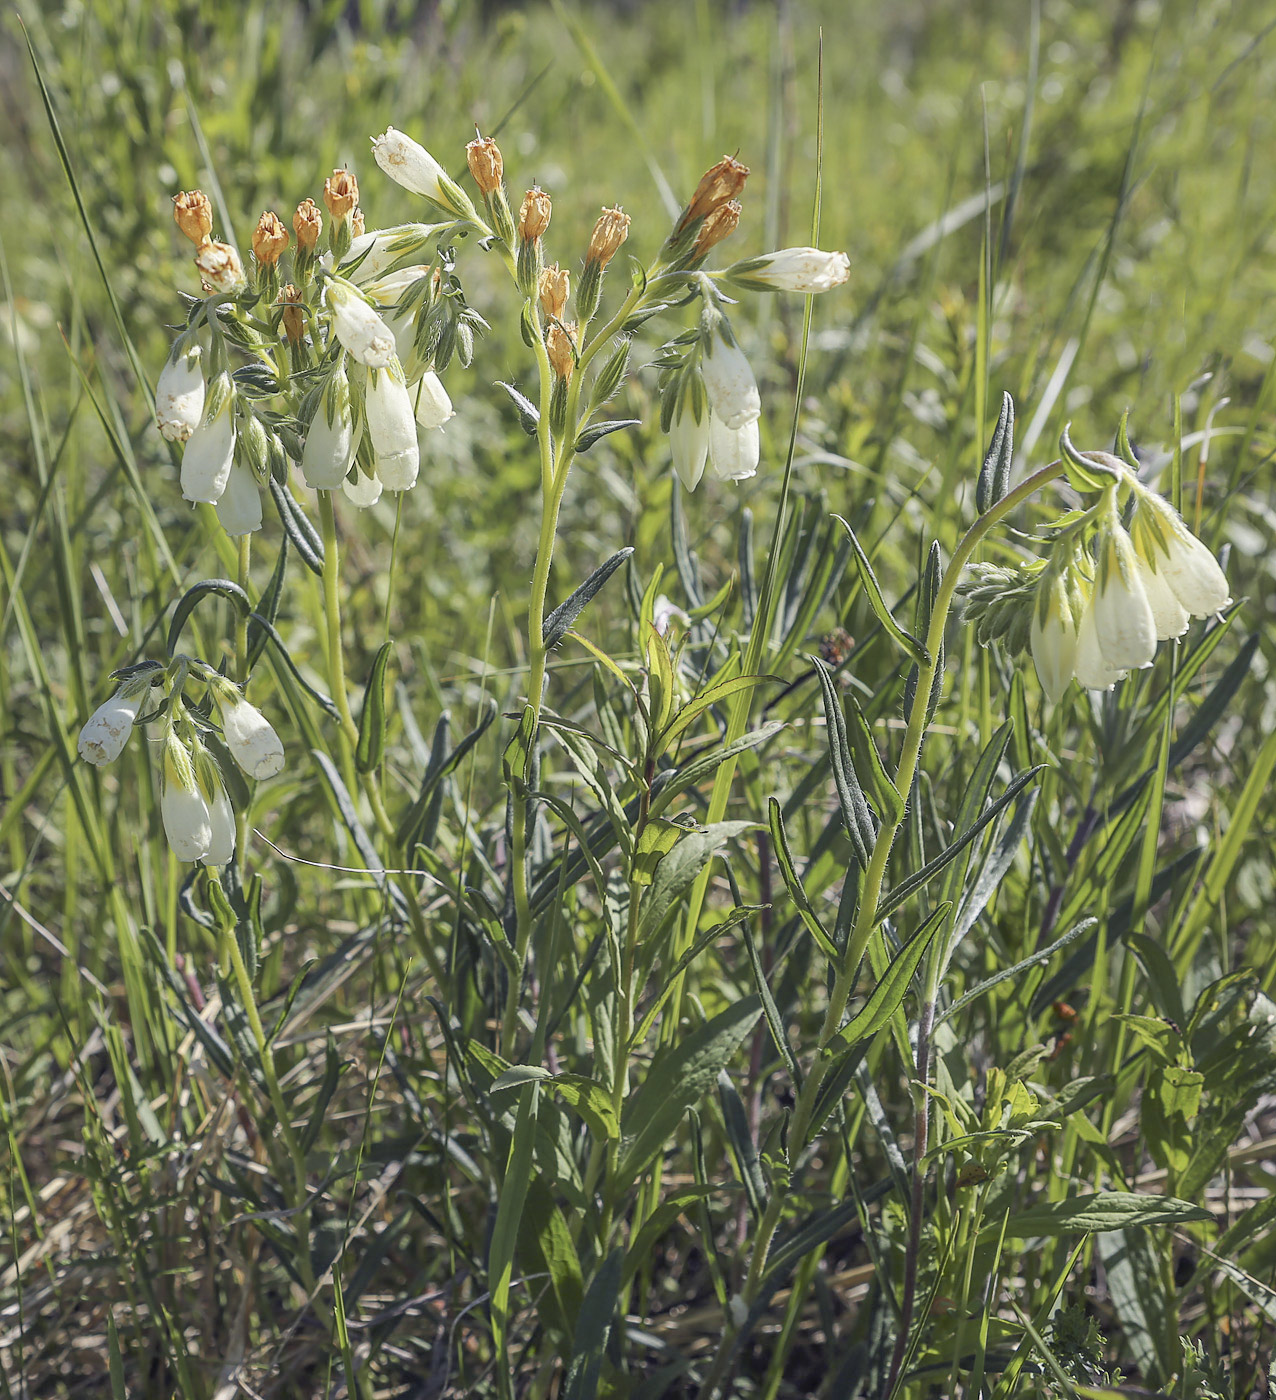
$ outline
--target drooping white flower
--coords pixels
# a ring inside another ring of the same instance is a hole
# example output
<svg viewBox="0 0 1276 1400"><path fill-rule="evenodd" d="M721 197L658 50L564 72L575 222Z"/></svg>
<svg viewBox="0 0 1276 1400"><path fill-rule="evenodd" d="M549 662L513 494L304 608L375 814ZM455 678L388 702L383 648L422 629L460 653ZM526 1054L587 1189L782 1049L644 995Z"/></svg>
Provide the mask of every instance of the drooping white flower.
<svg viewBox="0 0 1276 1400"><path fill-rule="evenodd" d="M225 490L216 503L216 509L220 523L229 536L236 537L254 532L262 528L262 508L260 494L255 476L250 468L241 462L232 463Z"/></svg>
<svg viewBox="0 0 1276 1400"><path fill-rule="evenodd" d="M714 414L727 428L735 430L756 421L760 415L760 397L757 383L746 356L733 341L724 338L720 321L712 331L708 350L702 355L701 368L710 406Z"/></svg>
<svg viewBox="0 0 1276 1400"><path fill-rule="evenodd" d="M1136 568L1150 607L1158 640L1166 640L1179 637L1188 629L1190 616L1180 603L1169 584L1163 566L1155 569L1136 554Z"/></svg>
<svg viewBox="0 0 1276 1400"><path fill-rule="evenodd" d="M1157 630L1151 607L1137 568L1137 557L1127 533L1116 517L1115 504L1100 526L1096 542L1096 576L1089 611L1093 613L1095 630L1104 662L1113 671L1127 671L1151 665L1155 657Z"/></svg>
<svg viewBox="0 0 1276 1400"><path fill-rule="evenodd" d="M192 432L184 447L180 476L182 492L185 499L192 502L216 503L225 490L233 462L236 436L233 408L233 395L230 390L228 377L223 375L224 383L215 387L208 415Z"/></svg>
<svg viewBox="0 0 1276 1400"><path fill-rule="evenodd" d="M196 780L190 757L186 749L171 732L166 739L161 782L161 813L166 835L173 852L182 861L196 861L204 859L210 848L213 836L210 811Z"/></svg>
<svg viewBox="0 0 1276 1400"><path fill-rule="evenodd" d="M124 685L93 712L82 728L78 740L78 752L81 758L96 765L105 765L118 758L128 740L144 699L149 692L149 685L143 688Z"/></svg>
<svg viewBox="0 0 1276 1400"><path fill-rule="evenodd" d="M711 473L717 480L737 482L756 475L760 455L758 420L753 419L734 429L726 424L712 411L709 416L708 460Z"/></svg>
<svg viewBox="0 0 1276 1400"><path fill-rule="evenodd" d="M342 366L331 376L320 397L314 416L309 425L301 461L302 474L307 484L316 490L334 490L342 486L356 447L348 379Z"/></svg>
<svg viewBox="0 0 1276 1400"><path fill-rule="evenodd" d="M415 483L419 469L419 451L412 401L396 361L390 368L370 373L365 398L365 415L373 448L376 475L386 489L396 491L409 490Z"/></svg>
<svg viewBox="0 0 1276 1400"><path fill-rule="evenodd" d="M402 187L446 207L449 201L442 182L448 178L442 167L424 147L397 129L389 127L382 135L372 138L372 147L375 160L379 167Z"/></svg>
<svg viewBox="0 0 1276 1400"><path fill-rule="evenodd" d="M332 312L334 332L343 346L355 360L371 368L385 368L395 356L395 339L391 330L357 290L342 281L330 280L325 291L325 299Z"/></svg>
<svg viewBox="0 0 1276 1400"><path fill-rule="evenodd" d="M820 293L845 283L850 275L849 260L845 252L827 252L811 247L791 247L740 263L728 270L727 276L750 286L805 293Z"/></svg>
<svg viewBox="0 0 1276 1400"><path fill-rule="evenodd" d="M205 384L202 367L202 353L198 343L191 341L180 350L176 347L161 372L156 390L156 420L162 436L169 441L185 442L202 422L205 402Z"/></svg>
<svg viewBox="0 0 1276 1400"><path fill-rule="evenodd" d="M1182 608L1192 616L1207 617L1230 605L1231 598L1226 576L1211 551L1191 531L1170 503L1152 491L1136 485L1136 507L1133 524L1139 554L1160 573Z"/></svg>
<svg viewBox="0 0 1276 1400"><path fill-rule="evenodd" d="M661 594L656 599L653 605L653 625L659 635L666 636L674 625L684 631L691 626L691 619L685 610L675 604L665 595Z"/></svg>
<svg viewBox="0 0 1276 1400"><path fill-rule="evenodd" d="M1116 683L1124 679L1129 672L1112 668L1107 662L1100 647L1092 596L1083 608L1078 626L1074 668L1076 680L1084 689L1110 691Z"/></svg>
<svg viewBox="0 0 1276 1400"><path fill-rule="evenodd" d="M703 381L696 375L681 391L670 427L670 448L674 467L685 489L694 492L702 477L709 451L710 429L710 417Z"/></svg>
<svg viewBox="0 0 1276 1400"><path fill-rule="evenodd" d="M282 770L285 760L284 749L278 735L261 711L244 699L232 685L226 683L215 690L226 745L235 761L248 776L260 780L273 776Z"/></svg>
<svg viewBox="0 0 1276 1400"><path fill-rule="evenodd" d="M342 482L342 490L349 501L358 508L367 508L375 505L380 498L383 490L382 484L377 477L367 475L360 467L356 467L356 479L352 482L348 479Z"/></svg>
<svg viewBox="0 0 1276 1400"><path fill-rule="evenodd" d="M234 855L236 834L235 815L224 784L211 759L206 759L201 766L201 788L208 808L211 834L208 848L203 858L207 864L221 866L230 862Z"/></svg>
<svg viewBox="0 0 1276 1400"><path fill-rule="evenodd" d="M1051 703L1056 705L1066 691L1075 674L1078 645L1078 624L1065 573L1049 573L1043 576L1033 605L1030 640L1034 665L1043 690Z"/></svg>
<svg viewBox="0 0 1276 1400"><path fill-rule="evenodd" d="M438 375L432 370L426 370L410 391L417 423L427 430L433 430L441 427L455 415L452 402Z"/></svg>
<svg viewBox="0 0 1276 1400"><path fill-rule="evenodd" d="M402 269L365 286L364 290L383 310L383 318L395 338L396 350L407 383L411 385L420 380L429 366L418 352L416 346L417 327L424 301L415 295L406 305L400 305L401 300L414 283L420 282L430 271L428 267L421 265Z"/></svg>

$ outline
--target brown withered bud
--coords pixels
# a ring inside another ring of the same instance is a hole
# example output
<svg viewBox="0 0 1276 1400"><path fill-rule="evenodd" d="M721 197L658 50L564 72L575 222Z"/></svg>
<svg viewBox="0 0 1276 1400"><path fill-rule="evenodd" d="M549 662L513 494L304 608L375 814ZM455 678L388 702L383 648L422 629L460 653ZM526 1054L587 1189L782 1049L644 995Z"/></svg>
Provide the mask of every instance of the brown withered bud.
<svg viewBox="0 0 1276 1400"><path fill-rule="evenodd" d="M501 186L503 175L503 158L494 138L479 138L467 144L466 153L468 168L480 190L485 195L495 193Z"/></svg>
<svg viewBox="0 0 1276 1400"><path fill-rule="evenodd" d="M283 329L289 340L295 344L301 341L304 329L304 315L300 305L302 298L302 292L293 284L287 284L282 288L279 299L283 305L282 320Z"/></svg>
<svg viewBox="0 0 1276 1400"><path fill-rule="evenodd" d="M750 170L732 156L725 156L704 174L682 216L678 226L679 231L695 220L707 217L724 204L735 199L742 192Z"/></svg>
<svg viewBox="0 0 1276 1400"><path fill-rule="evenodd" d="M550 225L552 204L549 194L537 186L525 193L520 209L518 225L518 235L523 242L532 242L541 237Z"/></svg>
<svg viewBox="0 0 1276 1400"><path fill-rule="evenodd" d="M562 319L570 292L570 271L554 264L541 271L538 289L541 309L547 320Z"/></svg>
<svg viewBox="0 0 1276 1400"><path fill-rule="evenodd" d="M333 170L333 175L325 181L323 198L326 206L333 220L339 222L347 216L358 205L359 193L357 181L351 172L345 169Z"/></svg>
<svg viewBox="0 0 1276 1400"><path fill-rule="evenodd" d="M244 290L247 284L241 260L236 250L230 245L209 239L200 244L194 259L203 287L207 292L228 295L235 295Z"/></svg>
<svg viewBox="0 0 1276 1400"><path fill-rule="evenodd" d="M307 198L300 203L293 218L293 228L296 235L299 249L304 252L311 252L317 244L322 233L323 223L322 215L312 199Z"/></svg>
<svg viewBox="0 0 1276 1400"><path fill-rule="evenodd" d="M265 267L272 267L287 248L290 240L287 230L277 215L270 211L262 213L252 238L252 250L259 264Z"/></svg>
<svg viewBox="0 0 1276 1400"><path fill-rule="evenodd" d="M718 206L704 221L697 235L693 253L697 259L705 256L710 249L731 235L738 225L741 215L741 206L738 201L732 200Z"/></svg>
<svg viewBox="0 0 1276 1400"><path fill-rule="evenodd" d="M202 190L196 189L173 196L174 220L181 233L198 246L211 237L212 213L211 202Z"/></svg>
<svg viewBox="0 0 1276 1400"><path fill-rule="evenodd" d="M546 350L553 371L559 379L565 379L570 376L575 364L575 358L573 344L577 328L575 323L562 324L556 321L550 325L546 338Z"/></svg>
<svg viewBox="0 0 1276 1400"><path fill-rule="evenodd" d="M356 238L362 236L365 231L365 217L361 208L356 207L351 216L351 231L352 237Z"/></svg>
<svg viewBox="0 0 1276 1400"><path fill-rule="evenodd" d="M612 208L605 207L592 232L586 255L586 262L596 262L604 269L627 238L631 220L618 205Z"/></svg>

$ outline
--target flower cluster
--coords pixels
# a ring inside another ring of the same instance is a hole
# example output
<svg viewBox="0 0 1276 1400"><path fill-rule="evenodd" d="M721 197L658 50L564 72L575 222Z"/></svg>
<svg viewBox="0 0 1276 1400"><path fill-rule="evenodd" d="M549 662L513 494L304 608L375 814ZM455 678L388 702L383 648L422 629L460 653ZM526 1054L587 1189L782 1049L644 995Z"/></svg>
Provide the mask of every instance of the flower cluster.
<svg viewBox="0 0 1276 1400"><path fill-rule="evenodd" d="M169 845L178 859L218 866L228 863L234 855L236 824L223 755L228 755L247 778L261 780L277 775L285 764L282 742L264 715L244 698L237 686L203 663L180 655L165 667L151 661L115 674L121 685L87 720L80 733L77 749L82 759L101 767L119 758L135 726L143 725L160 748L161 814ZM192 681L204 684L221 725L215 727L205 711L188 705L184 690Z"/></svg>
<svg viewBox="0 0 1276 1400"><path fill-rule="evenodd" d="M1104 452L1078 454L1065 439L1064 452L1072 482L1093 499L1088 507L1065 518L1055 533L1049 556L1014 569L988 565L976 567L974 582L964 587L968 617L977 624L980 641L998 640L1010 654L1029 648L1041 686L1051 703L1058 703L1074 679L1086 690L1109 690L1132 671L1153 665L1158 641L1176 639L1187 630L1191 618L1212 616L1231 603L1227 580L1217 560L1168 501L1141 482L1122 459Z"/></svg>

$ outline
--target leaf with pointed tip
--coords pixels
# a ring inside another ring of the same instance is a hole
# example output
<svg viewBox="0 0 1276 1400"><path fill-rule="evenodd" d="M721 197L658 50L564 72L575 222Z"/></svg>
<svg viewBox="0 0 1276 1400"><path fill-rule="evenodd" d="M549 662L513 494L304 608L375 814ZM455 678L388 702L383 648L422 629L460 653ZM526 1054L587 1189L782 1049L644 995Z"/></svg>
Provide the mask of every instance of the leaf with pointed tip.
<svg viewBox="0 0 1276 1400"><path fill-rule="evenodd" d="M612 575L633 553L633 547L625 547L611 556L588 576L586 580L561 604L550 613L543 625L543 643L547 650L556 646L571 627L584 608L597 594Z"/></svg>
<svg viewBox="0 0 1276 1400"><path fill-rule="evenodd" d="M901 626L887 607L874 571L849 522L835 513L833 518L841 524L851 543L865 594L874 613L885 630L908 655L919 665L926 665L929 658L924 644Z"/></svg>

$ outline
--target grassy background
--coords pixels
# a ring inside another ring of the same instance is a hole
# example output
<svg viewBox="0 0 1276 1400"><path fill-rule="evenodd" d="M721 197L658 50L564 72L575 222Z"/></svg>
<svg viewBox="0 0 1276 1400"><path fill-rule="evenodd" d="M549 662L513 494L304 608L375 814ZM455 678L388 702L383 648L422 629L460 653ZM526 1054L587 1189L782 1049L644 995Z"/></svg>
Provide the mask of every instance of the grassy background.
<svg viewBox="0 0 1276 1400"><path fill-rule="evenodd" d="M857 521L890 599L910 588L924 537L953 545L1002 388L1017 399L1023 459L1045 462L1064 423L1081 446L1109 446L1123 410L1138 448L1166 453L1181 395L1187 510L1201 481L1205 537L1232 546L1233 593L1247 600L1214 673L1252 630L1257 648L1230 710L1168 784L1159 862L1225 831L1272 726L1272 330L1276 299L1276 57L1265 3L1041 4L1038 23L1023 4L640 4L563 10L446 4L81 3L18 8L43 72L94 242L81 223L15 18L0 31L1 493L0 774L6 899L0 909L0 1044L9 1163L0 1191L18 1268L0 1274L0 1366L11 1394L109 1393L107 1303L118 1303L132 1394L212 1394L221 1358L245 1352L272 1393L322 1394L335 1348L291 1322L281 1270L266 1259L209 1152L200 1085L166 1082L186 1053L148 1055L122 1008L130 977L160 1006L141 948L151 930L190 984L206 991L211 946L178 908L184 875L160 842L145 746L100 777L67 756L111 669L160 643L156 620L189 583L224 571L211 535L181 501L173 460L151 425L147 400L193 277L168 202L175 191L202 184L243 248L262 207L289 213L339 163L357 170L370 227L413 216L411 198L375 171L366 137L393 123L457 168L474 126L498 131L513 192L536 179L556 200L549 255L576 264L600 204L624 203L637 256L653 254L669 224L661 186L684 193L723 150L752 166L739 254L806 240L815 177L817 34L824 25L823 245L850 252L850 285L817 302L794 485ZM477 1181L461 1185L403 1105L423 1096L454 1114L412 954L384 939L313 1012L292 1075L302 1091L322 1074L326 1028L352 1064L320 1147L344 1172L327 1226L457 1191L452 1219L413 1216L382 1243L356 1307L380 1385L423 1383L454 1327L453 1394L488 1384L482 1350L457 1315L480 1292L466 1250L481 1252L489 1197ZM416 785L412 721L428 735L444 706L464 733L485 688L510 710L519 692L520 635L536 534L537 462L492 382L528 374L507 286L480 257L468 257L467 296L492 324L471 369L447 376L458 409L407 501L390 611L402 702L392 768L404 794ZM622 402L649 427L605 440L568 488L552 599L612 550L633 543L639 578L670 562L670 470L653 411L653 374L635 374ZM764 468L739 490L708 486L684 505L709 593L733 573L745 510L768 539L795 380L800 304L751 300L737 318L764 388ZM1056 765L1037 819L1061 834L1019 867L964 975L970 983L1028 945L1077 813L1117 787L1094 763L1138 765L1100 714L1041 741ZM1232 967L1253 968L1267 993L1276 967L1270 848L1276 808L1260 793L1201 950L1178 970L1189 995ZM268 878L265 995L348 939L376 904L364 879L280 862ZM1224 1281L1182 1303L1229 1395L1261 1394L1276 1299ZM348 523L348 671L363 678L382 633L394 513L386 503ZM307 861L359 864L300 761L253 818L270 838ZM1054 1074L1118 1071L1131 1047L1103 1032L1099 1008L1156 1011L1129 958L1101 961L1079 984L1089 1026ZM650 1305L688 1356L719 1327L702 1247L674 1240L659 1266ZM808 1394L840 1365L858 1322L835 1288L816 1291L783 1393ZM1051 1028L1009 999L1001 1015L955 1023L952 1053L1003 1066ZM966 647L942 721L987 732L1003 677ZM1127 1313L1078 1271L1075 1296L1097 1298L1111 1362L1165 1385ZM1256 1099L1234 1127L1242 1206L1265 1198L1266 1100ZM322 676L318 588L298 571L283 616L295 657ZM500 822L499 745L487 744L454 803L478 824ZM822 742L800 731L746 801L790 793ZM1137 1070L1101 1126L1139 1173ZM971 760L943 745L931 783L935 811L950 820ZM349 1025L404 996L400 1068L384 1061L385 1036ZM1064 1255L1007 1260L1031 1314ZM592 635L628 651L621 588L591 612ZM870 617L843 589L798 652L837 622L862 632ZM888 1114L907 1138L907 1082L898 1066L881 1078ZM1047 1192L1063 1158L1019 1161L1020 1178ZM980 247L988 228L994 276L990 315L981 306ZM227 625L209 608L195 634L213 656ZM828 808L814 802L794 841L813 847ZM731 957L703 975L706 993L743 975ZM1245 1273L1272 1282L1276 1248L1246 1259ZM428 1294L401 1328L369 1321ZM136 1319L164 1309L170 1322L147 1339ZM863 1150L864 1186L885 1159L881 1145ZM875 689L891 665L875 655L862 679ZM725 1206L717 1223L730 1250L738 1217ZM259 1289L236 1291L234 1270L258 1271ZM812 1001L796 994L793 1020L809 1024Z"/></svg>

